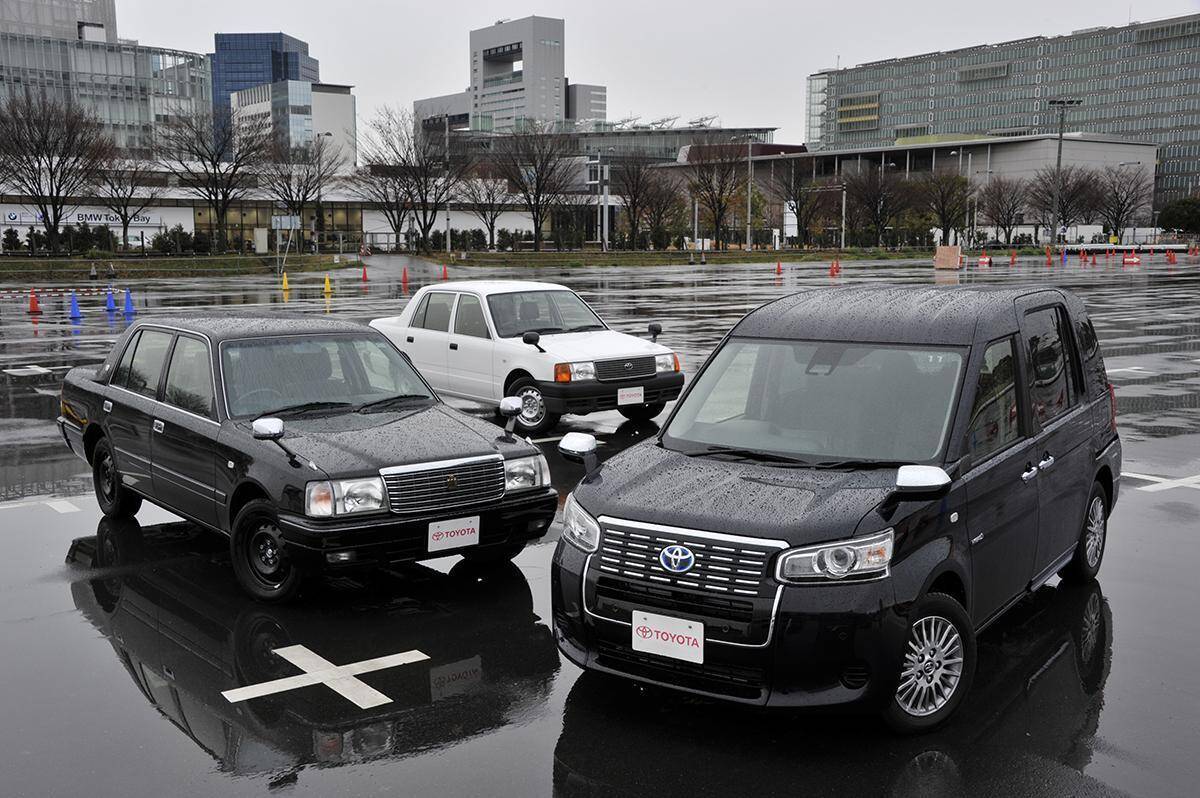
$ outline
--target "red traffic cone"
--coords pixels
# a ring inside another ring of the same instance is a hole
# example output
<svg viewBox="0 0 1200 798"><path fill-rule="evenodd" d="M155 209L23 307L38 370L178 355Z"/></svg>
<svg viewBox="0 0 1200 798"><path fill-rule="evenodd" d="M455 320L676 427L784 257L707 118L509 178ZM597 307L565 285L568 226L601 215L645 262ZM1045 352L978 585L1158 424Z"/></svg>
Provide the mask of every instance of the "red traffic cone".
<svg viewBox="0 0 1200 798"><path fill-rule="evenodd" d="M778 276L782 274L782 268L781 261L777 261L777 266L775 272Z"/></svg>
<svg viewBox="0 0 1200 798"><path fill-rule="evenodd" d="M35 291L31 289L30 293L30 297L28 310L28 314L41 314L42 311Z"/></svg>
<svg viewBox="0 0 1200 798"><path fill-rule="evenodd" d="M1051 248L1047 246L1045 249L1046 259L1046 266L1052 266Z"/></svg>
<svg viewBox="0 0 1200 798"><path fill-rule="evenodd" d="M1017 255L1015 250L1010 250L1010 255L1009 260L1010 266L1016 265Z"/></svg>
<svg viewBox="0 0 1200 798"><path fill-rule="evenodd" d="M407 287L409 280L408 273L406 265L402 271L402 286Z"/></svg>
<svg viewBox="0 0 1200 798"><path fill-rule="evenodd" d="M1091 257L1091 265L1096 267L1097 263L1096 255L1093 253Z"/></svg>
<svg viewBox="0 0 1200 798"><path fill-rule="evenodd" d="M448 280L448 269L446 264L443 264L442 280Z"/></svg>
<svg viewBox="0 0 1200 798"><path fill-rule="evenodd" d="M364 263L362 270L362 277L361 275L362 282L368 282L368 278L366 266Z"/></svg>

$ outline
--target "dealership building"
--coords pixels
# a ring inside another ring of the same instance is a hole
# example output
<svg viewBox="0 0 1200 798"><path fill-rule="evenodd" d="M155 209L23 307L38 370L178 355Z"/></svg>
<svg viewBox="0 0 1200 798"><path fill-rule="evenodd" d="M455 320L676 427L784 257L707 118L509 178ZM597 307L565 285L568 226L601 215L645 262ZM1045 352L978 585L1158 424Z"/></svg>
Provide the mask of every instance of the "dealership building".
<svg viewBox="0 0 1200 798"><path fill-rule="evenodd" d="M807 77L807 144L809 149L838 151L889 147L924 139L961 140L983 135L998 138L1057 133L1061 100L1078 100L1080 104L1065 107L1065 129L1155 144L1159 159L1155 189L1160 203L1185 196L1200 188L1200 18L1200 14L1151 22L1080 30L1067 35L1043 36L872 62L849 68L824 70Z"/></svg>

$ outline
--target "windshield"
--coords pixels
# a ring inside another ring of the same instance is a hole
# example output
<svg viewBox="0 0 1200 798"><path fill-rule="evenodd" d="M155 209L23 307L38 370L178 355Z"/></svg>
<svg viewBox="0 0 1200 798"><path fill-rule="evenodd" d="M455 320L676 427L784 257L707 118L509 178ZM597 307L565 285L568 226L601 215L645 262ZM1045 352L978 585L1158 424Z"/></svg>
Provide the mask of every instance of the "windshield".
<svg viewBox="0 0 1200 798"><path fill-rule="evenodd" d="M572 291L562 290L558 291L533 291L490 295L488 301L498 336L502 338L518 337L530 331L546 334L606 329L605 325L593 311Z"/></svg>
<svg viewBox="0 0 1200 798"><path fill-rule="evenodd" d="M918 463L934 460L940 452L950 423L963 362L960 350L860 344L732 339L714 356L676 412L663 437L663 445L691 454L709 453L721 448L737 449L741 454L772 453L821 464L855 461Z"/></svg>
<svg viewBox="0 0 1200 798"><path fill-rule="evenodd" d="M434 399L429 389L400 353L389 343L375 336L350 334L290 336L229 341L221 347L223 381L228 411L232 418L257 417L264 414L289 411L353 409L397 397L397 401L428 402Z"/></svg>

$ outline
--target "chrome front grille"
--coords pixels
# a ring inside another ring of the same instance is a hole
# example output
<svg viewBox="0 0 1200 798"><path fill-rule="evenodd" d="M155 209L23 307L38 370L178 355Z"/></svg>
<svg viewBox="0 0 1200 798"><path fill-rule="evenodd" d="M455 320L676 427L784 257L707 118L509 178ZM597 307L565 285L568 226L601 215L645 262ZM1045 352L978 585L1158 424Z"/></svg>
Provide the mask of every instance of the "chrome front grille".
<svg viewBox="0 0 1200 798"><path fill-rule="evenodd" d="M654 356L648 357L636 357L595 362L596 378L601 381L613 381L644 378L654 376L656 372L656 360Z"/></svg>
<svg viewBox="0 0 1200 798"><path fill-rule="evenodd" d="M601 520L602 536L600 548L592 560L602 573L643 582L734 596L762 597L774 596L777 588L769 574L771 556L784 546L773 541L760 541L736 536L697 532L605 518ZM696 562L686 573L680 574L665 570L658 557L664 547L682 545L692 551Z"/></svg>
<svg viewBox="0 0 1200 798"><path fill-rule="evenodd" d="M502 498L505 492L505 475L503 458L499 455L486 457L389 467L380 470L387 492L390 511L401 514L428 514L496 501Z"/></svg>

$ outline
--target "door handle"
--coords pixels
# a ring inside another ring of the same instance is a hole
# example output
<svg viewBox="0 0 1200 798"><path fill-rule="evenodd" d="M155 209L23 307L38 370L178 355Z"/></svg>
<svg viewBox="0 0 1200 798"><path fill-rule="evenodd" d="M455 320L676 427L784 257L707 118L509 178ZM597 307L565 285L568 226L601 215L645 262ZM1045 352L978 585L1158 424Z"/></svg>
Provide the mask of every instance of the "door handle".
<svg viewBox="0 0 1200 798"><path fill-rule="evenodd" d="M152 428L155 433L162 433L164 430L164 422L156 419L153 423Z"/></svg>
<svg viewBox="0 0 1200 798"><path fill-rule="evenodd" d="M1021 478L1026 484L1036 477L1039 471L1038 467L1028 463L1027 470L1022 473Z"/></svg>
<svg viewBox="0 0 1200 798"><path fill-rule="evenodd" d="M1047 452L1037 466L1043 471L1048 469L1055 464L1055 458Z"/></svg>
<svg viewBox="0 0 1200 798"><path fill-rule="evenodd" d="M456 351L459 349L459 345L456 343L449 343L449 348Z"/></svg>
<svg viewBox="0 0 1200 798"><path fill-rule="evenodd" d="M406 342L409 343L413 343L414 341L414 337L412 336L407 336L406 338Z"/></svg>

